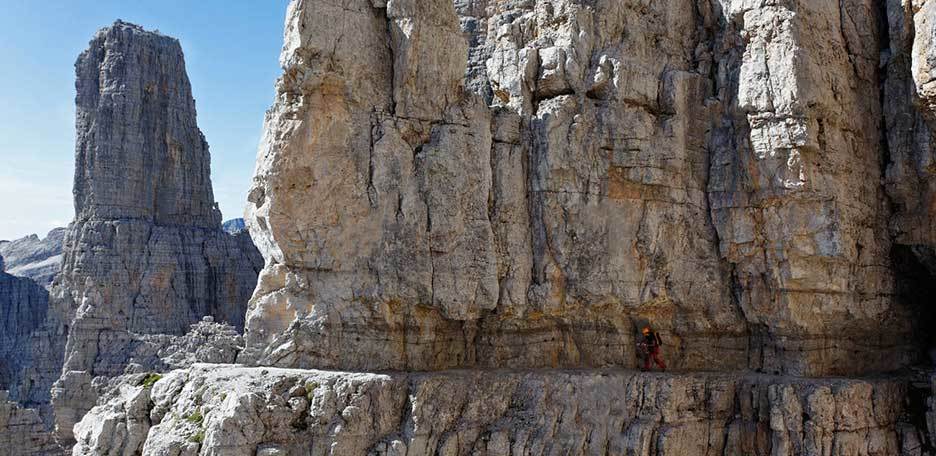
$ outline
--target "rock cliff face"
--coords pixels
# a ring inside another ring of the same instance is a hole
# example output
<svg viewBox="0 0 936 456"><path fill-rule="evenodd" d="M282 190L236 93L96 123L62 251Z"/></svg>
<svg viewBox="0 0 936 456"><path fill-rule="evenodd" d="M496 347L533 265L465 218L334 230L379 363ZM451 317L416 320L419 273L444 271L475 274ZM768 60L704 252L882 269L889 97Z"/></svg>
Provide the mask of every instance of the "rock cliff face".
<svg viewBox="0 0 936 456"><path fill-rule="evenodd" d="M677 0L659 2L485 1L302 1L290 5L276 104L268 117L246 219L267 261L247 314L245 362L269 367L197 366L149 384L140 376L128 378L78 426L75 454L133 453L272 454L920 454L932 447L932 398L921 408L904 380L812 379L746 373L654 375L612 370L524 372L501 370L379 374L310 371L295 368L442 370L448 369L634 366L634 329L648 321L663 332L670 364L678 368L821 376L891 371L922 360L934 311L927 300L935 271L929 138L935 103L929 56L936 10L931 2L768 3ZM95 126L79 139L79 164L155 162L118 184L106 173L80 165L75 187L78 217L67 238L65 271L52 290L72 324L59 391L65 403L83 403L92 377L123 374L143 322L165 314L157 332L178 333L201 312L237 324L225 309L202 306L197 293L156 308L141 290L168 290L173 276L85 263L82 251L154 252L146 257L174 258L186 251L191 230L214 233L219 222L209 195L180 202L172 195L198 193L208 178L175 178L174 157L207 175L203 140L182 124L162 124L146 107L150 92L183 86L181 102L167 105L188 114L187 82L157 76L154 84L124 85L141 98L108 96L107 74L137 75L116 56L139 55L106 37L144 33L118 23L83 58L90 90L83 96L79 77L79 125ZM120 110L140 114L126 130L95 115ZM168 150L136 156L132 144L161 144ZM155 50L156 65L141 72L181 66ZM79 417L78 408L58 424L65 427ZM114 264L137 264L118 255Z"/></svg>
<svg viewBox="0 0 936 456"><path fill-rule="evenodd" d="M633 364L635 327L648 320L664 333L673 366L685 369L749 369L800 375L857 374L894 369L921 358L912 326L917 310L901 295L891 253L906 242L887 225L919 211L891 204L893 190L880 184L890 164L881 86L880 51L888 46L884 12L873 2L822 3L795 1L757 5L740 1L581 2L569 1L352 1L340 7L326 1L292 2L288 15L277 100L268 117L246 219L267 261L248 313L246 362L275 366L430 370L460 367L591 367Z"/></svg>
<svg viewBox="0 0 936 456"><path fill-rule="evenodd" d="M14 398L18 398L18 386L24 374L24 369L31 364L33 351L32 342L33 333L41 327L47 314L49 302L48 292L38 284L29 279L17 277L2 272L4 260L0 259L0 390L14 389L13 394Z"/></svg>
<svg viewBox="0 0 936 456"><path fill-rule="evenodd" d="M64 454L62 448L57 445L51 433L47 432L40 416L35 410L21 408L14 402L8 401L6 392L0 390L0 447L4 453L14 456L28 455L43 456L58 456Z"/></svg>
<svg viewBox="0 0 936 456"><path fill-rule="evenodd" d="M276 102L268 113L245 220L266 261L247 313L243 366L200 365L174 372L151 385L129 377L77 425L74 454L445 455L635 454L921 455L934 453L932 393L901 369L924 361L933 325L934 253L929 136L936 98L929 74L934 2L678 0L647 1L503 0L295 0L289 6ZM648 322L662 332L666 359L678 374L634 373L636 330Z"/></svg>
<svg viewBox="0 0 936 456"><path fill-rule="evenodd" d="M14 390L16 400L47 405L51 398L60 439L68 445L72 425L94 404L98 394L107 386L107 378L130 372L183 367L196 360L231 363L240 345L236 330L243 327L246 303L253 290L262 259L247 234L233 236L222 231L220 215L211 192L208 145L197 127L195 108L180 46L177 40L120 21L99 32L76 63L77 117L75 196L76 218L65 233L63 266L52 287L50 309L44 320L46 304L17 298L0 309L3 323L14 321L13 332L3 331L2 349L7 350L7 338L31 337L27 347L14 343L11 350L26 353L31 362ZM227 325L182 336L204 316ZM232 344L210 344L214 331ZM215 348L224 354L207 354ZM201 349L207 358L195 356Z"/></svg>
<svg viewBox="0 0 936 456"><path fill-rule="evenodd" d="M29 278L46 287L50 286L55 275L57 275L61 267L63 241L66 230L65 228L56 228L48 233L44 240L35 235L28 236L17 240L0 242L0 255L4 260L7 273L16 276Z"/></svg>

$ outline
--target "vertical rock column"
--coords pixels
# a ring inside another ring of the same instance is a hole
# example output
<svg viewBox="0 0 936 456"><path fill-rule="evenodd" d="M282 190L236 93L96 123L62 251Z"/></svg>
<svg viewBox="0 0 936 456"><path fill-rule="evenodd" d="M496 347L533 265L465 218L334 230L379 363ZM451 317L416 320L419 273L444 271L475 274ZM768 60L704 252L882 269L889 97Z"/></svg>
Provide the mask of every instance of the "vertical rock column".
<svg viewBox="0 0 936 456"><path fill-rule="evenodd" d="M94 377L119 375L130 369L153 369L154 350L146 335L182 333L206 315L242 328L245 305L255 283L260 260L248 238L229 235L221 230L221 217L212 194L208 146L196 123L196 111L179 41L120 21L98 33L76 62L76 164L74 190L76 217L65 238L63 268L52 289L52 308L68 336L63 358L63 375L52 392L58 430L62 439L70 439L71 427L92 404L97 393L89 384Z"/></svg>
<svg viewBox="0 0 936 456"><path fill-rule="evenodd" d="M377 9L370 1L358 0L340 7L326 1L294 2L290 6L276 105L268 115L246 219L268 263L248 312L247 336L250 340L243 360L263 363L372 369L453 367L469 362L472 328L482 313L496 306L498 287L488 214L491 139L489 113L477 100L465 100L461 89L466 50L451 1L391 2ZM338 27L336 34L321 32L330 27Z"/></svg>

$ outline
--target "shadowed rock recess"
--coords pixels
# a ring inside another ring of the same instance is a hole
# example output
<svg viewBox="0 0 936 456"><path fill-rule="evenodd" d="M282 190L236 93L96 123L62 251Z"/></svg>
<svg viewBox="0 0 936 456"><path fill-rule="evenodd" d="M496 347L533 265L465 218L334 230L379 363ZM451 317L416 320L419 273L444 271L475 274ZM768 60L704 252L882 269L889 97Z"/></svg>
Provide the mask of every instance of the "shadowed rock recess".
<svg viewBox="0 0 936 456"><path fill-rule="evenodd" d="M245 220L266 262L247 312L241 366L200 365L175 372L151 384L131 376L76 425L75 454L331 455L931 455L936 453L936 405L926 352L933 347L936 189L930 131L936 124L936 1L560 0L294 0L289 6L275 102L267 117ZM636 328L649 321L662 333L667 361L677 374L634 373Z"/></svg>
<svg viewBox="0 0 936 456"><path fill-rule="evenodd" d="M17 381L23 369L32 362L31 356L35 350L31 347L33 333L43 325L48 311L49 301L48 291L30 279L17 277L2 272L4 261L0 256L0 390L8 389ZM4 396L0 402L5 402L8 396Z"/></svg>

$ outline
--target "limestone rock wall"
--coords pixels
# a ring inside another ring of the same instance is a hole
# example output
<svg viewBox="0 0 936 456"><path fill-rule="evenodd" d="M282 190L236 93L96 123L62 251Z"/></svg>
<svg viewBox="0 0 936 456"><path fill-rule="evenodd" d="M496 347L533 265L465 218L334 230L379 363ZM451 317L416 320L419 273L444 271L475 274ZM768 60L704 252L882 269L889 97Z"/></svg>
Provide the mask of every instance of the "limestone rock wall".
<svg viewBox="0 0 936 456"><path fill-rule="evenodd" d="M823 3L793 2L779 6L750 9L735 1L724 11L734 24L723 36L723 43L736 43L721 59L738 58L737 85L727 82L726 117L735 119L716 135L710 192L722 253L733 265L733 273L742 289L737 298L751 325L754 340L765 346L756 353L764 367L806 373L829 361L860 371L912 362L917 353L910 343L910 312L897 297L890 262L891 241L887 229L888 209L880 181L883 174L879 60L881 11L874 2ZM829 40L815 40L814 36L829 36Z"/></svg>
<svg viewBox="0 0 936 456"><path fill-rule="evenodd" d="M76 425L74 454L311 454L374 455L635 454L914 455L933 452L933 398L904 368L925 360L936 260L928 210L929 63L931 2L848 0L843 2L707 0L620 1L520 0L294 0L287 11L282 75L266 122L245 220L266 262L247 312L241 365L199 365L170 373L151 386L141 373L113 381L106 398ZM678 374L633 373L635 332L648 321L663 333L665 358Z"/></svg>
<svg viewBox="0 0 936 456"><path fill-rule="evenodd" d="M215 229L221 222L211 189L208 145L195 122L195 104L186 72L181 48L177 40L120 21L98 33L76 62L76 118L76 165L74 191L77 222L122 219L143 219L156 225L181 226Z"/></svg>
<svg viewBox="0 0 936 456"><path fill-rule="evenodd" d="M72 320L65 367L80 371L89 368L104 375L122 374L123 364L122 353L135 343L135 334L184 334L190 325L206 315L242 328L245 303L251 293L258 263L249 253L250 240L228 235L220 231L188 227L170 227L154 225L141 221L116 220L76 224L67 241L65 263L60 281L56 282L52 293L55 305ZM98 344L102 337L108 344Z"/></svg>
<svg viewBox="0 0 936 456"><path fill-rule="evenodd" d="M886 49L887 76L885 88L885 108L888 136L889 159L886 178L886 187L895 207L896 216L890 226L896 236L896 242L907 245L933 245L936 240L929 223L933 196L932 181L930 173L932 154L929 148L931 107L926 101L928 92L926 87L927 69L926 50L931 48L931 39L927 34L927 28L932 27L928 18L934 14L932 2L908 2L888 1L887 5L888 23L890 39Z"/></svg>
<svg viewBox="0 0 936 456"><path fill-rule="evenodd" d="M4 259L6 272L12 275L29 278L46 287L50 286L54 277L61 270L62 250L64 238L66 232L66 228L56 228L48 233L45 238L41 239L35 235L28 236L17 240L0 242L0 256Z"/></svg>
<svg viewBox="0 0 936 456"><path fill-rule="evenodd" d="M276 366L430 370L457 367L589 367L633 364L635 328L648 321L662 331L673 366L681 368L750 369L802 375L853 374L894 369L920 359L912 328L916 310L903 299L892 263L891 195L880 183L887 166L879 52L887 43L885 11L873 2L784 2L761 5L738 1L581 2L567 1L352 1L341 7L326 1L293 1L288 12L276 102L268 115L245 220L267 261L248 311L245 362Z"/></svg>
<svg viewBox="0 0 936 456"><path fill-rule="evenodd" d="M902 417L904 386L897 380L793 380L770 376L718 374L643 374L619 371L461 372L413 374L361 374L267 368L199 365L187 370L175 371L149 387L129 381L107 403L92 410L78 426L74 455L125 454L161 455L166 454L236 455L247 454L421 455L634 454L713 455L728 454L819 455L914 455Z"/></svg>

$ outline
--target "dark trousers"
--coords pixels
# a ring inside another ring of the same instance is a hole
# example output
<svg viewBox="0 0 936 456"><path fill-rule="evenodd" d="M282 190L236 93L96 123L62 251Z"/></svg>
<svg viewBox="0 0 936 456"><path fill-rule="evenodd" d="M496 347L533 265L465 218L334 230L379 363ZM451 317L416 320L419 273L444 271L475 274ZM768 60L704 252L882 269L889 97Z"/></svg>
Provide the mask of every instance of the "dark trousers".
<svg viewBox="0 0 936 456"><path fill-rule="evenodd" d="M658 346L648 348L648 353L644 360L644 364L643 369L648 371L651 367L651 360L657 364L661 370L665 370L666 366L662 359L660 355L660 347Z"/></svg>

